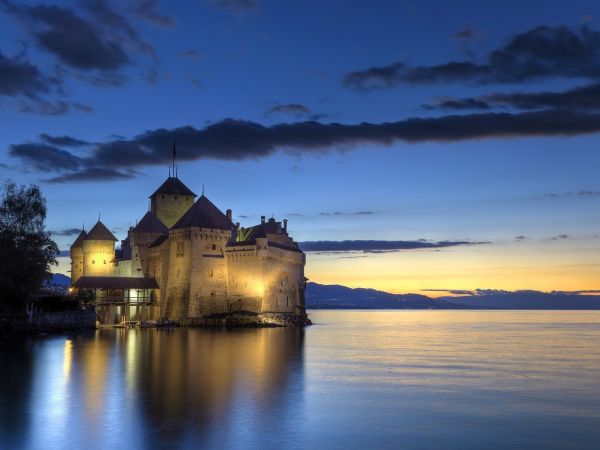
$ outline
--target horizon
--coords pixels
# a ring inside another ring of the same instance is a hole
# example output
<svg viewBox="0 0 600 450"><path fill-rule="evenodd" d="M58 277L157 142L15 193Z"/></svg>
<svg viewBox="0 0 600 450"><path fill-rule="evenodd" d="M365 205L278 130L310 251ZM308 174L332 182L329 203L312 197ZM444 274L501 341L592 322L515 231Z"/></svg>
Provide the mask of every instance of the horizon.
<svg viewBox="0 0 600 450"><path fill-rule="evenodd" d="M263 216L289 220L290 235L307 253L306 276L313 282L440 297L445 292L482 289L589 292L600 289L600 191L598 137L600 130L600 5L587 1L571 1L568 9L541 1L488 4L466 1L444 6L434 1L390 5L374 1L367 10L358 2L283 5L268 1L203 1L192 4L94 2L94 6L68 1L16 2L0 1L0 24L8 37L0 50L0 112L5 127L0 138L0 177L22 184L39 184L48 202L47 226L61 249L66 251L83 224L90 230L99 215L120 241L148 209L148 197L169 175L172 141L176 138L178 177L197 194L203 191L220 210L232 209L234 220L251 227ZM52 271L68 275L68 256Z"/></svg>

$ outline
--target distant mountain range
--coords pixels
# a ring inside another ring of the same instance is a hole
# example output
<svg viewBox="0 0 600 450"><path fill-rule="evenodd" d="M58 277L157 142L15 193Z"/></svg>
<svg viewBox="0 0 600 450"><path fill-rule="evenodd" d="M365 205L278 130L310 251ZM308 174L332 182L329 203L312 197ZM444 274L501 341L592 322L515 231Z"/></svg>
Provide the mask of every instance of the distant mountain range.
<svg viewBox="0 0 600 450"><path fill-rule="evenodd" d="M474 295L448 296L433 299L424 295L416 294L394 294L372 289L350 288L339 285L323 285L311 282L307 284L306 297L306 307L313 309L467 309L534 309L539 310L600 309L600 295L586 295L571 293L547 293L536 291L518 291L514 292L500 291L482 291Z"/></svg>
<svg viewBox="0 0 600 450"><path fill-rule="evenodd" d="M307 284L306 295L306 307L314 309L456 309L473 308L473 306L466 306L438 299L433 299L424 295L416 294L394 294L373 289L359 288L351 288L339 285L323 285L311 282Z"/></svg>
<svg viewBox="0 0 600 450"><path fill-rule="evenodd" d="M53 274L51 280L47 284L51 285L68 288L70 284L71 279L67 276L62 274Z"/></svg>
<svg viewBox="0 0 600 450"><path fill-rule="evenodd" d="M575 309L579 310L592 309L600 309L600 295L587 295L572 293L547 293L536 291L479 291L474 295L449 296L434 298L419 294L394 294L373 289L359 288L351 288L340 285L325 285L311 282L307 284L306 295L306 307L310 309L507 309L564 310ZM62 274L54 274L49 284L66 289L70 283L70 278Z"/></svg>

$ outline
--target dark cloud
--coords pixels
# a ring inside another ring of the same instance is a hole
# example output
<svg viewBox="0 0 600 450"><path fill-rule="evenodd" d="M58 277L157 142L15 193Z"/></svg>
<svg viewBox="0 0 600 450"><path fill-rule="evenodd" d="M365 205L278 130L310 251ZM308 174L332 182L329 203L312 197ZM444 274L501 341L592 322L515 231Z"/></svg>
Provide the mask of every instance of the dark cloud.
<svg viewBox="0 0 600 450"><path fill-rule="evenodd" d="M38 100L32 101L22 102L19 110L20 112L38 114L38 115L55 116L63 115L75 110L82 112L89 113L93 112L93 110L90 106L74 102L59 100Z"/></svg>
<svg viewBox="0 0 600 450"><path fill-rule="evenodd" d="M71 8L40 4L33 6L12 3L6 0L1 1L6 12L20 19L26 26L40 47L56 56L63 64L76 69L86 71L91 70L114 71L132 63L132 59L129 53L132 50L150 55L154 54L152 47L141 39L137 32L124 17L116 12L103 0L87 0L81 3L89 16L83 17Z"/></svg>
<svg viewBox="0 0 600 450"><path fill-rule="evenodd" d="M13 157L21 159L26 168L33 168L37 170L45 172L49 171L78 170L83 165L83 160L67 151L46 144L34 143L26 143L24 144L18 144L10 146L9 154Z"/></svg>
<svg viewBox="0 0 600 450"><path fill-rule="evenodd" d="M80 234L81 230L82 229L78 228L70 228L68 229L67 229L51 231L52 236L75 236Z"/></svg>
<svg viewBox="0 0 600 450"><path fill-rule="evenodd" d="M120 87L125 85L129 81L129 77L123 73L115 72L102 72L91 74L90 73L82 74L80 73L72 75L77 79L84 81L98 87Z"/></svg>
<svg viewBox="0 0 600 450"><path fill-rule="evenodd" d="M71 137L67 136L54 136L44 133L39 136L42 141L43 141L49 144L57 146L68 147L80 147L85 146L90 144L85 141Z"/></svg>
<svg viewBox="0 0 600 450"><path fill-rule="evenodd" d="M553 236L546 239L544 240L551 241L556 241L570 239L568 238L572 237L567 234L562 234L554 236Z"/></svg>
<svg viewBox="0 0 600 450"><path fill-rule="evenodd" d="M529 239L528 237L523 235L519 235L514 238L514 240L519 242Z"/></svg>
<svg viewBox="0 0 600 450"><path fill-rule="evenodd" d="M600 110L600 84L591 84L585 86L577 87L561 92L512 93L508 94L497 93L471 98L462 98L458 99L448 98L439 99L435 105L424 105L428 109L436 109L434 108L461 110L475 109L486 110L496 107L509 107L522 110L529 110L545 108L591 110Z"/></svg>
<svg viewBox="0 0 600 450"><path fill-rule="evenodd" d="M196 50L190 49L189 50L183 51L179 53L180 56L194 60L198 60L200 59L200 55Z"/></svg>
<svg viewBox="0 0 600 450"><path fill-rule="evenodd" d="M547 197L557 198L560 197L591 197L600 196L600 191L586 190L581 190L579 191L571 192L571 191L560 193L550 193L544 195Z"/></svg>
<svg viewBox="0 0 600 450"><path fill-rule="evenodd" d="M411 66L402 62L397 62L384 66L377 66L347 74L343 80L345 86L359 90L390 88L400 84L427 84L461 82L471 82L481 84L508 83L518 83L531 80L555 77L600 79L600 32L594 31L584 26L579 28L539 26L512 37L506 45L491 52L486 57L486 61L480 64L472 61L453 61L443 64L427 66Z"/></svg>
<svg viewBox="0 0 600 450"><path fill-rule="evenodd" d="M470 290L465 290L445 289L421 289L422 292L442 292L455 295L475 295L476 291Z"/></svg>
<svg viewBox="0 0 600 450"><path fill-rule="evenodd" d="M582 112L549 110L515 114L505 113L487 113L463 115L451 115L434 118L413 118L395 122L375 124L366 123L347 125L334 123L326 124L315 122L284 123L268 126L248 121L227 119L199 129L189 126L172 129L158 129L147 131L130 139L116 139L91 145L90 155L84 162L84 167L129 168L169 164L173 136L177 137L179 159L183 161L200 159L241 160L264 158L282 150L294 153L321 154L333 151L347 150L360 145L390 145L400 142L410 143L429 142L452 142L473 139L548 136L572 136L600 132L600 114ZM20 152L12 151L13 156L22 157ZM46 165L49 157L40 155ZM12 145L13 150L20 145Z"/></svg>
<svg viewBox="0 0 600 450"><path fill-rule="evenodd" d="M311 113L311 110L307 107L301 104L280 104L282 105L277 105L270 108L264 113L265 116L278 115L280 114L285 115L289 115L297 117L306 115Z"/></svg>
<svg viewBox="0 0 600 450"><path fill-rule="evenodd" d="M68 173L64 174L44 180L45 181L51 183L89 182L104 181L125 180L133 178L136 174L134 171L123 171L107 168L98 168L90 167L77 172Z"/></svg>
<svg viewBox="0 0 600 450"><path fill-rule="evenodd" d="M370 240L349 240L345 241L313 241L299 242L299 245L302 250L308 252L351 252L380 253L394 251L422 249L439 248L487 244L490 242L450 241L436 241L438 242L420 240L414 241L392 241Z"/></svg>
<svg viewBox="0 0 600 450"><path fill-rule="evenodd" d="M153 24L168 28L175 26L175 21L172 17L157 11L156 9L158 5L158 0L135 0L130 10L134 15Z"/></svg>
<svg viewBox="0 0 600 450"><path fill-rule="evenodd" d="M228 10L239 13L240 12L246 12L253 11L258 9L258 4L256 0L205 0L205 3L215 6L221 9Z"/></svg>
<svg viewBox="0 0 600 450"><path fill-rule="evenodd" d="M60 79L53 77L47 77L42 74L37 67L27 61L21 56L9 57L0 52L0 96L24 96L32 98L36 98L39 94L44 94L59 88L60 84Z"/></svg>
<svg viewBox="0 0 600 450"><path fill-rule="evenodd" d="M334 216L353 215L371 215L375 213L372 211L366 211L348 212L334 211L332 212L319 212L318 215L323 216Z"/></svg>
<svg viewBox="0 0 600 450"><path fill-rule="evenodd" d="M475 29L471 26L467 26L452 35L455 39L464 40L469 40L473 39L476 35Z"/></svg>

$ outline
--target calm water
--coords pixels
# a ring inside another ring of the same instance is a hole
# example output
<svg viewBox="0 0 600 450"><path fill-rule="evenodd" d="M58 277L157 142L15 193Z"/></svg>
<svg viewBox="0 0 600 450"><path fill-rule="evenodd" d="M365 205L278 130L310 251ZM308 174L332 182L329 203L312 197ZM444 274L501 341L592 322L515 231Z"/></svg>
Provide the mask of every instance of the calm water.
<svg viewBox="0 0 600 450"><path fill-rule="evenodd" d="M0 448L38 449L155 448L302 448L503 449L600 448L600 312L356 311L316 311L310 317L319 324L305 330L271 329L229 331L182 329L171 332L155 330L105 330L85 335L35 338L0 342Z"/></svg>

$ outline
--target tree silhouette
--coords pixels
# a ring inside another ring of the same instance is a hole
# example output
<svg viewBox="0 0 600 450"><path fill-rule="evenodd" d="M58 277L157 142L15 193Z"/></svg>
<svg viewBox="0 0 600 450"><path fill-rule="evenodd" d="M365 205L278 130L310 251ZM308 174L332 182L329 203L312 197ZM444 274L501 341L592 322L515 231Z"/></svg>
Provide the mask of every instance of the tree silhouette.
<svg viewBox="0 0 600 450"><path fill-rule="evenodd" d="M46 216L46 202L39 187L34 185L26 186L19 186L11 181L6 181L4 185L0 190L0 309L7 310L17 310L25 308L26 301L39 290L43 282L51 276L49 271L50 265L57 265L56 257L59 252L58 247L44 228L44 224Z"/></svg>

